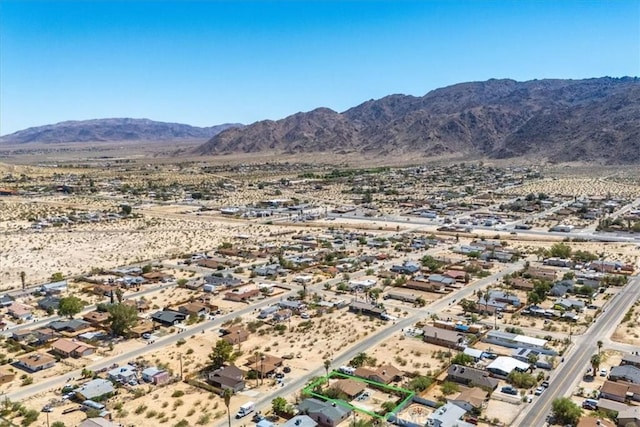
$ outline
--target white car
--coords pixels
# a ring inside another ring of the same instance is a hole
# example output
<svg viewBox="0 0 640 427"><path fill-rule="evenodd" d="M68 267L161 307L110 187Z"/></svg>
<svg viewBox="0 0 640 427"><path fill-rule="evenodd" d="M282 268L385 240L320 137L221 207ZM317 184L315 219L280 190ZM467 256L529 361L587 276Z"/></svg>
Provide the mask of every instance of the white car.
<svg viewBox="0 0 640 427"><path fill-rule="evenodd" d="M606 377L607 375L607 369L603 368L601 369L600 370L600 376L602 377Z"/></svg>
<svg viewBox="0 0 640 427"><path fill-rule="evenodd" d="M534 395L538 396L542 394L544 392L545 388L541 386L540 386L536 388L534 392Z"/></svg>

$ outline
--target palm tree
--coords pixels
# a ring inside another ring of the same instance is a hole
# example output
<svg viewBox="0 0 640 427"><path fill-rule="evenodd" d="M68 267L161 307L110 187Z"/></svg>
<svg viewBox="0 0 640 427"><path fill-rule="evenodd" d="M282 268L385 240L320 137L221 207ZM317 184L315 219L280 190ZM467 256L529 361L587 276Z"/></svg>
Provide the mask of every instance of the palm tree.
<svg viewBox="0 0 640 427"><path fill-rule="evenodd" d="M601 357L599 354L595 354L591 357L590 361L593 371L593 375L594 377L597 373L601 362Z"/></svg>
<svg viewBox="0 0 640 427"><path fill-rule="evenodd" d="M603 342L600 340L598 340L597 343L598 350L598 354L600 354L602 346L603 346Z"/></svg>
<svg viewBox="0 0 640 427"><path fill-rule="evenodd" d="M20 272L20 277L22 286L22 290L25 290L26 286L26 280L25 282L26 273L23 271Z"/></svg>
<svg viewBox="0 0 640 427"><path fill-rule="evenodd" d="M327 378L328 376L328 371L331 365L331 361L329 359L325 359L327 360L324 360L324 366L326 373Z"/></svg>
<svg viewBox="0 0 640 427"><path fill-rule="evenodd" d="M228 423L229 427L231 427L231 418L229 409L230 405L231 398L234 393L233 389L227 388L225 388L223 392L224 403L226 407L227 411L228 419Z"/></svg>

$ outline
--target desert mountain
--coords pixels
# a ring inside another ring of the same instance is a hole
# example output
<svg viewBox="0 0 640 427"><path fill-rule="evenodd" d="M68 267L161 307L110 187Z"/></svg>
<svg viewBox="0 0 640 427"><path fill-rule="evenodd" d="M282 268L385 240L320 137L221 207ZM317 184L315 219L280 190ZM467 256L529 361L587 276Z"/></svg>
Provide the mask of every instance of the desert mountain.
<svg viewBox="0 0 640 427"><path fill-rule="evenodd" d="M209 127L196 127L183 124L160 122L144 119L118 118L78 121L67 121L55 124L30 128L7 135L0 138L0 143L11 144L20 144L33 142L48 143L105 141L131 141L140 140L153 141L187 139L209 139L224 130L243 125L235 124L225 124Z"/></svg>
<svg viewBox="0 0 640 427"><path fill-rule="evenodd" d="M619 78L604 77L584 80L537 80L522 82L510 80L494 80L458 84L432 91L423 96L391 95L378 100L371 100L341 113L324 108L297 114L275 121L261 121L242 128L229 129L215 136L194 151L199 154L216 154L269 151L286 153L357 152L390 157L396 153L415 153L420 155L469 154L500 158L531 156L558 161L598 161L610 163L640 163L640 80L631 77Z"/></svg>

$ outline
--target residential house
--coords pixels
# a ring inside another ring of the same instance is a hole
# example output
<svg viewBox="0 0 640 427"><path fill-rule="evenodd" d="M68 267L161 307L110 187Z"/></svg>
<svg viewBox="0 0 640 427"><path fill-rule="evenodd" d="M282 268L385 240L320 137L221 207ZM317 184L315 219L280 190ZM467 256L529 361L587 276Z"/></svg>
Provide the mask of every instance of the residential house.
<svg viewBox="0 0 640 427"><path fill-rule="evenodd" d="M274 314L280 310L280 307L276 305L272 306L270 306L265 308L261 310L258 316L258 319L266 319Z"/></svg>
<svg viewBox="0 0 640 427"><path fill-rule="evenodd" d="M169 327L174 326L185 321L187 317L187 315L183 313L176 311L165 309L152 314L151 318L154 322L158 323L163 326Z"/></svg>
<svg viewBox="0 0 640 427"><path fill-rule="evenodd" d="M608 380L601 386L599 397L602 398L624 403L630 397L635 393L629 391L630 384L625 382L616 382Z"/></svg>
<svg viewBox="0 0 640 427"><path fill-rule="evenodd" d="M493 330L488 332L482 340L485 342L511 348L527 348L536 350L543 354L550 355L556 355L557 353L555 350L547 348L547 341L543 339L535 338L502 331Z"/></svg>
<svg viewBox="0 0 640 427"><path fill-rule="evenodd" d="M531 291L534 289L534 285L532 281L524 278L518 277L517 277L510 280L510 286L515 289L527 291Z"/></svg>
<svg viewBox="0 0 640 427"><path fill-rule="evenodd" d="M85 357L94 353L95 351L95 347L84 343L73 340L65 339L66 338L61 338L56 341L52 343L51 347L52 351L64 357L72 357L76 358Z"/></svg>
<svg viewBox="0 0 640 427"><path fill-rule="evenodd" d="M468 412L475 412L479 413L486 405L489 399L490 393L485 389L478 387L468 387L460 386L460 392L455 398L446 400L450 403L452 403Z"/></svg>
<svg viewBox="0 0 640 427"><path fill-rule="evenodd" d="M585 309L586 305L583 301L565 298L561 298L554 302L554 308L560 310L564 311L569 310L573 310L581 312Z"/></svg>
<svg viewBox="0 0 640 427"><path fill-rule="evenodd" d="M292 316L292 311L288 309L284 309L277 311L273 316L274 321L279 322L285 321L290 319Z"/></svg>
<svg viewBox="0 0 640 427"><path fill-rule="evenodd" d="M463 270L455 270L449 269L449 270L444 271L443 276L450 278L456 281L456 282L463 283L465 282L467 277L467 273Z"/></svg>
<svg viewBox="0 0 640 427"><path fill-rule="evenodd" d="M442 285L446 287L453 287L457 282L455 278L452 278L445 275L435 274L430 274L427 278L427 280L431 283L438 285Z"/></svg>
<svg viewBox="0 0 640 427"><path fill-rule="evenodd" d="M417 303L417 302L420 297L413 294L406 293L395 291L391 292L389 292L385 294L384 299L392 299L400 301L407 302L414 304Z"/></svg>
<svg viewBox="0 0 640 427"><path fill-rule="evenodd" d="M286 300L282 300L278 302L278 306L282 309L286 309L290 310L295 313L298 313L305 310L306 309L306 305L303 301L293 300L294 301Z"/></svg>
<svg viewBox="0 0 640 427"><path fill-rule="evenodd" d="M631 365L640 368L640 355L634 354L628 354L628 353L623 355L621 361L620 365Z"/></svg>
<svg viewBox="0 0 640 427"><path fill-rule="evenodd" d="M567 279L554 283L552 287L549 291L549 295L559 297L563 297L567 293L573 291L575 284L573 280L569 280Z"/></svg>
<svg viewBox="0 0 640 427"><path fill-rule="evenodd" d="M491 373L497 376L502 377L506 377L513 371L518 371L523 372L527 371L530 367L529 363L523 362L511 357L499 356L494 360L487 366L487 370Z"/></svg>
<svg viewBox="0 0 640 427"><path fill-rule="evenodd" d="M167 371L160 369L156 367L150 367L142 370L142 379L147 382L152 383L156 385L161 385L167 383L170 379L170 375Z"/></svg>
<svg viewBox="0 0 640 427"><path fill-rule="evenodd" d="M618 427L626 427L632 425L640 425L640 406L628 406L625 408L619 410L617 418Z"/></svg>
<svg viewBox="0 0 640 427"><path fill-rule="evenodd" d="M425 326L423 329L423 337L424 341L430 343L441 346L454 349L463 349L465 342L465 338L463 334L458 332L439 328L432 326Z"/></svg>
<svg viewBox="0 0 640 427"><path fill-rule="evenodd" d="M188 316L195 316L204 317L208 315L210 311L208 306L202 303L196 302L189 302L178 307L179 312L186 314Z"/></svg>
<svg viewBox="0 0 640 427"><path fill-rule="evenodd" d="M210 276L205 276L205 280L207 284L212 285L215 287L227 288L231 288L238 287L242 285L243 281L230 275L222 276L212 275Z"/></svg>
<svg viewBox="0 0 640 427"><path fill-rule="evenodd" d="M14 302L14 298L11 296L7 294L3 294L5 295L0 296L0 307L8 307Z"/></svg>
<svg viewBox="0 0 640 427"><path fill-rule="evenodd" d="M395 381L399 381L402 379L403 375L402 371L392 365L382 365L374 370L368 368L362 367L355 369L354 375L375 382L384 384L388 384Z"/></svg>
<svg viewBox="0 0 640 427"><path fill-rule="evenodd" d="M54 282L42 285L40 291L48 295L59 295L67 290L67 280L62 281Z"/></svg>
<svg viewBox="0 0 640 427"><path fill-rule="evenodd" d="M258 357L249 357L246 365L250 371L256 372L260 377L268 376L275 373L279 368L283 366L284 360L278 357L266 354L263 354Z"/></svg>
<svg viewBox="0 0 640 427"><path fill-rule="evenodd" d="M61 336L57 332L52 329L48 327L43 327L33 331L36 337L38 342L44 344L59 338Z"/></svg>
<svg viewBox="0 0 640 427"><path fill-rule="evenodd" d="M15 319L22 320L26 320L31 318L33 309L31 306L14 301L11 305L7 307L7 313Z"/></svg>
<svg viewBox="0 0 640 427"><path fill-rule="evenodd" d="M489 372L479 369L454 364L450 366L447 372L447 380L451 381L472 387L479 387L486 390L493 391L498 386L499 382L497 379L491 377Z"/></svg>
<svg viewBox="0 0 640 427"><path fill-rule="evenodd" d="M236 290L229 292L225 292L224 299L236 302L245 302L251 299L260 295L260 289L246 289L241 292Z"/></svg>
<svg viewBox="0 0 640 427"><path fill-rule="evenodd" d="M127 364L123 366L112 369L107 372L107 377L111 380L117 382L127 383L133 380L137 380L137 371L136 367Z"/></svg>
<svg viewBox="0 0 640 427"><path fill-rule="evenodd" d="M220 330L222 334L221 338L231 344L239 344L247 340L249 336L249 332L245 329L239 326L233 326L226 328L221 328Z"/></svg>
<svg viewBox="0 0 640 427"><path fill-rule="evenodd" d="M242 370L233 365L229 365L215 370L215 371L209 373L208 378L208 382L213 386L222 390L227 389L231 389L235 392L241 391L245 388L244 375Z"/></svg>
<svg viewBox="0 0 640 427"><path fill-rule="evenodd" d="M39 300L37 304L39 308L43 310L48 312L52 312L58 309L60 301L60 298L52 296L48 296L44 298Z"/></svg>
<svg viewBox="0 0 640 427"><path fill-rule="evenodd" d="M462 420L467 411L459 406L451 403L446 403L446 404L436 409L428 415L425 425L427 427L472 427L475 425Z"/></svg>
<svg viewBox="0 0 640 427"><path fill-rule="evenodd" d="M91 328L91 325L87 322L83 320L77 319L71 319L67 320L57 321L50 322L47 326L57 332L65 333L69 335L75 335L87 330Z"/></svg>
<svg viewBox="0 0 640 427"><path fill-rule="evenodd" d="M345 401L342 405L340 401L335 403L328 401L324 401L313 398L309 398L303 400L298 406L299 413L307 415L321 426L324 427L335 427L342 422L350 417L352 412Z"/></svg>
<svg viewBox="0 0 640 427"><path fill-rule="evenodd" d="M576 427L616 427L616 423L612 421L602 417L596 417L595 414L588 414L580 418Z"/></svg>
<svg viewBox="0 0 640 427"><path fill-rule="evenodd" d="M429 292L443 292L446 286L442 283L432 282L421 276L417 276L412 279L409 279L404 285L405 288Z"/></svg>
<svg viewBox="0 0 640 427"><path fill-rule="evenodd" d="M382 315L385 311L384 309L377 306L373 304L362 301L353 300L349 306L349 311L359 314L378 316Z"/></svg>
<svg viewBox="0 0 640 427"><path fill-rule="evenodd" d="M148 282L152 283L156 283L162 281L166 281L172 278L172 276L166 273L165 273L158 271L152 271L147 273L143 273L141 276Z"/></svg>
<svg viewBox="0 0 640 427"><path fill-rule="evenodd" d="M336 390L340 392L345 394L350 400L352 400L361 394L366 388L366 383L361 381L353 380L355 379L340 379L335 382L331 387Z"/></svg>
<svg viewBox="0 0 640 427"><path fill-rule="evenodd" d="M95 327L101 327L105 325L109 320L110 316L108 312L103 312L95 310L90 312L83 315L83 319Z"/></svg>
<svg viewBox="0 0 640 427"><path fill-rule="evenodd" d="M86 400L91 400L98 399L104 396L109 396L116 392L112 382L105 379L98 378L88 382L77 388L74 391L76 398L83 401Z"/></svg>
<svg viewBox="0 0 640 427"><path fill-rule="evenodd" d="M11 371L5 367L0 367L0 385L8 383L14 380L15 378L15 373Z"/></svg>
<svg viewBox="0 0 640 427"><path fill-rule="evenodd" d="M307 415L297 415L292 418L286 421L281 427L315 427L319 424L317 422Z"/></svg>
<svg viewBox="0 0 640 427"><path fill-rule="evenodd" d="M640 369L635 366L631 365L623 365L621 366L616 366L612 367L609 373L609 379L616 381L624 381L629 382L635 384L640 384Z"/></svg>
<svg viewBox="0 0 640 427"><path fill-rule="evenodd" d="M24 343L33 343L37 341L37 337L34 330L27 329L22 329L12 332L12 339L17 342Z"/></svg>
<svg viewBox="0 0 640 427"><path fill-rule="evenodd" d="M252 270L256 275L264 277L287 275L287 270L281 267L279 263L274 263L256 267Z"/></svg>
<svg viewBox="0 0 640 427"><path fill-rule="evenodd" d="M552 282L556 280L557 271L551 268L537 267L530 267L526 270L525 274L532 278Z"/></svg>
<svg viewBox="0 0 640 427"><path fill-rule="evenodd" d="M21 357L17 358L17 365L22 367L32 372L35 372L50 368L54 366L56 362L55 358L47 354L43 353L30 353Z"/></svg>
<svg viewBox="0 0 640 427"><path fill-rule="evenodd" d="M79 424L79 427L121 427L121 424L110 421L105 418L101 417L95 417L91 418L87 418Z"/></svg>
<svg viewBox="0 0 640 427"><path fill-rule="evenodd" d="M518 348L512 351L511 357L520 361L528 363L531 357L531 356L535 356L536 360L535 365L537 368L551 370L549 369L553 369L553 364L540 355L540 352L532 349Z"/></svg>

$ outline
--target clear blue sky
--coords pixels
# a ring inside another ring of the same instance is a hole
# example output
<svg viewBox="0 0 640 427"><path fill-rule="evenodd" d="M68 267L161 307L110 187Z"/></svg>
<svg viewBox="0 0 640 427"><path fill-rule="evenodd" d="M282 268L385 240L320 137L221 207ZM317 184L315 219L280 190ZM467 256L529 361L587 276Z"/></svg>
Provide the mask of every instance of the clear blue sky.
<svg viewBox="0 0 640 427"><path fill-rule="evenodd" d="M0 0L0 135L24 128L67 120L114 117L146 118L205 126L229 122L249 123L263 119L277 119L321 106L343 111L364 101L394 93L421 95L436 88L456 83L494 78L533 79L640 75L640 0L570 1L566 0L504 1L301 1L58 1Z"/></svg>

